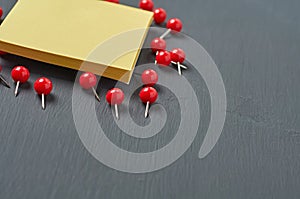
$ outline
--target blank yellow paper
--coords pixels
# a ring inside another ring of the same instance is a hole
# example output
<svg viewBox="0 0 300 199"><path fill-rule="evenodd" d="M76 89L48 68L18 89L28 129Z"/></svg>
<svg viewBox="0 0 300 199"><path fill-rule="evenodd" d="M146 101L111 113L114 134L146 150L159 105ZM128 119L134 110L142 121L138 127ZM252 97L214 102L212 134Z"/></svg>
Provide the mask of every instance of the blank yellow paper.
<svg viewBox="0 0 300 199"><path fill-rule="evenodd" d="M89 71L99 75L129 83L133 70L140 52L139 50L143 43L152 20L153 13L126 6L103 1L91 0L19 0L12 10L1 25L0 30L0 50L14 54L49 63L78 70Z"/></svg>

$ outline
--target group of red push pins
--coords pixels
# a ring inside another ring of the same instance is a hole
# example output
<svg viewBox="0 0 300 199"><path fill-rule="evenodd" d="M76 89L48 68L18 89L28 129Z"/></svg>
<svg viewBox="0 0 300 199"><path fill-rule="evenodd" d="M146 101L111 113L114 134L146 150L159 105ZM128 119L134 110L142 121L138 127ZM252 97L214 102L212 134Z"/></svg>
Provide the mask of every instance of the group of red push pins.
<svg viewBox="0 0 300 199"><path fill-rule="evenodd" d="M11 76L15 83L16 84L14 93L17 98L19 90L20 85L25 83L29 80L30 74L29 70L24 66L16 66L12 69L11 74ZM42 96L42 108L45 109L45 96L49 95L51 93L52 89L53 88L52 83L49 79L45 77L41 77L36 80L34 84L34 88L37 94ZM0 74L0 81L6 86L10 89L10 86L7 80ZM3 14L3 10L0 6L0 20ZM0 56L7 54L6 52L0 51ZM0 73L2 72L2 67L0 64Z"/></svg>
<svg viewBox="0 0 300 199"><path fill-rule="evenodd" d="M184 51L180 48L176 48L169 52L166 49L167 45L164 39L168 34L180 32L182 28L182 22L176 18L171 18L167 23L167 31L158 38L154 38L151 43L151 47L152 51L156 54L155 64L162 66L169 66L171 63L177 65L179 75L183 74L182 73L181 69L187 69L187 67L181 64L185 61L186 56ZM148 118L150 104L152 104L157 100L158 94L157 90L153 87L158 81L158 77L157 73L153 70L150 69L143 72L141 78L144 86L140 92L139 96L142 102L146 105L145 114L145 118ZM165 21L167 16L166 11L162 8L153 9L155 4L150 0L141 0L139 6L142 9L154 12L154 19L155 23L160 24ZM118 105L122 104L124 98L124 94L122 90L118 88L113 88L107 92L106 97L107 102L111 105L115 107L115 112L117 120L119 118ZM92 89L96 99L100 101L100 99L94 87L96 86L97 82L96 76L93 74L88 72L81 75L80 80L80 85L85 89ZM106 0L114 3L119 3L119 0Z"/></svg>
<svg viewBox="0 0 300 199"><path fill-rule="evenodd" d="M146 104L145 118L148 117L149 108L151 104L155 102L158 96L156 89L152 87L158 82L158 77L157 73L153 70L149 69L144 71L141 77L143 83L145 87L140 91L139 96L142 102ZM112 107L114 105L116 118L119 119L118 105L121 105L124 100L125 95L124 94L124 93L121 89L117 88L111 88L106 94L106 100ZM100 101L100 97L96 91L95 87L97 83L97 79L95 75L93 73L87 72L81 75L79 79L80 86L84 89L91 89L93 92L97 100Z"/></svg>
<svg viewBox="0 0 300 199"><path fill-rule="evenodd" d="M170 51L170 52L166 50L167 44L166 46L166 41L164 39L168 34L172 33L176 33L181 31L183 26L181 20L177 18L172 18L170 19L169 19L166 25L167 31L159 37L152 40L151 45L152 50L156 55L155 64L158 64L162 66L168 66L171 64L173 64L177 66L179 75L182 75L182 69L187 69L187 67L182 64L185 60L186 56L185 52L180 48L176 48ZM154 4L152 0L141 0L139 4L139 7L144 10L151 11L154 13L153 17L156 24L161 24L166 20L167 16L165 9L161 8L155 8L154 10ZM106 0L106 1L115 3L119 3L119 0Z"/></svg>
<svg viewBox="0 0 300 199"><path fill-rule="evenodd" d="M164 39L168 34L180 32L182 28L182 22L177 18L173 18L167 21L167 31L159 37L152 40L151 45L151 49L156 56L155 60L155 64L165 67L171 64L177 65L179 75L182 74L181 68L186 69L188 68L182 64L185 60L186 54L181 48L176 48L169 52L166 49L167 45ZM157 100L158 94L157 90L153 87L158 81L158 75L154 70L148 69L143 72L141 78L144 85L139 94L140 100L146 105L145 114L145 118L148 118L150 105L152 104ZM167 16L166 11L162 8L158 8L154 9L154 3L150 0L141 0L138 6L142 9L154 12L154 19L155 23L160 24L164 22ZM115 110L116 118L119 119L118 105L122 104L124 100L124 92L118 88L113 88L106 93L106 101L112 106L114 106ZM52 90L52 82L43 76L35 81L34 88L37 93L42 96L42 108L45 109L45 96L49 94ZM18 94L19 85L28 81L30 74L28 69L23 66L16 66L11 73L12 79L16 82L15 95L16 97ZM87 72L80 75L79 82L83 89L91 89L93 92L97 100L100 101L100 98L96 91L95 87L97 83L97 78L93 73ZM7 87L10 87L8 83L1 74L0 79ZM119 3L119 0L105 0L114 3ZM2 15L2 10L0 7L0 18ZM0 55L6 54L0 51ZM0 73L2 68L0 67Z"/></svg>
<svg viewBox="0 0 300 199"><path fill-rule="evenodd" d="M11 72L11 76L15 83L16 84L14 93L17 98L18 95L20 84L26 83L28 80L30 76L30 73L28 69L24 66L17 66L13 68ZM49 95L51 93L52 89L53 88L52 83L48 78L42 77L36 80L34 84L34 88L37 94L42 96L42 108L45 109L45 96ZM10 86L7 80L1 75L0 74L0 79L4 85L10 88ZM2 69L2 66L0 66L0 73Z"/></svg>

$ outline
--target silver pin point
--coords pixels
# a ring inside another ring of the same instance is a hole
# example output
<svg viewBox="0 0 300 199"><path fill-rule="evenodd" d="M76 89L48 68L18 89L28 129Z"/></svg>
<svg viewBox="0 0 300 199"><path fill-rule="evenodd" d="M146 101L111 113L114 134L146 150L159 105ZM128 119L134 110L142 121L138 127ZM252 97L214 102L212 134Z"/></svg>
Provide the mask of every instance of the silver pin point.
<svg viewBox="0 0 300 199"><path fill-rule="evenodd" d="M14 94L15 94L15 96L16 98L18 94L18 90L20 85L20 81L17 81Z"/></svg>
<svg viewBox="0 0 300 199"><path fill-rule="evenodd" d="M94 87L92 87L92 90L97 100L100 102L100 98Z"/></svg>
<svg viewBox="0 0 300 199"><path fill-rule="evenodd" d="M119 119L118 105L117 104L114 105L115 109L116 119L120 120Z"/></svg>
<svg viewBox="0 0 300 199"><path fill-rule="evenodd" d="M159 37L162 39L164 39L171 31L171 29L169 29Z"/></svg>
<svg viewBox="0 0 300 199"><path fill-rule="evenodd" d="M182 74L181 69L181 65L178 61L177 63L178 67L178 72L181 77Z"/></svg>
<svg viewBox="0 0 300 199"><path fill-rule="evenodd" d="M156 57L158 55L159 51L156 51ZM157 61L155 57L155 65L157 65Z"/></svg>
<svg viewBox="0 0 300 199"><path fill-rule="evenodd" d="M145 118L147 118L149 113L150 102L148 101L146 105L145 114Z"/></svg>
<svg viewBox="0 0 300 199"><path fill-rule="evenodd" d="M188 67L184 65L180 64L181 68L186 69L188 69ZM171 61L172 64L177 65L177 62Z"/></svg>
<svg viewBox="0 0 300 199"><path fill-rule="evenodd" d="M179 62L176 62L172 61L171 63L175 65L177 65L179 75L181 76L182 74L182 70L180 69L184 68L182 69L187 69L187 67L183 65Z"/></svg>
<svg viewBox="0 0 300 199"><path fill-rule="evenodd" d="M1 81L6 87L11 88L9 84L6 80L2 75L0 75L0 79Z"/></svg>
<svg viewBox="0 0 300 199"><path fill-rule="evenodd" d="M46 95L42 94L42 109L45 110L45 96Z"/></svg>

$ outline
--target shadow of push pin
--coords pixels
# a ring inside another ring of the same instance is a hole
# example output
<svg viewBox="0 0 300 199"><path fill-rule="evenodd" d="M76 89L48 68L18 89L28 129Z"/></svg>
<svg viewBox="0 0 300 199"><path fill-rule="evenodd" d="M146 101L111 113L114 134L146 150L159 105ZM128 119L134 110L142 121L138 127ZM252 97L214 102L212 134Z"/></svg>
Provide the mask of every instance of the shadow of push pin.
<svg viewBox="0 0 300 199"><path fill-rule="evenodd" d="M11 74L12 78L16 83L15 91L14 92L16 98L18 94L18 88L19 90L20 83L26 83L30 76L30 72L29 71L26 67L22 66L17 66L13 68Z"/></svg>
<svg viewBox="0 0 300 199"><path fill-rule="evenodd" d="M10 86L6 79L0 74L0 78L1 83L5 86L9 88L10 88ZM2 67L0 64L0 73L2 72Z"/></svg>
<svg viewBox="0 0 300 199"><path fill-rule="evenodd" d="M158 94L156 90L152 87L146 87L144 88L140 91L139 96L141 100L144 104L146 104L145 114L145 118L149 117L148 116L150 105L151 104L152 104L157 100Z"/></svg>
<svg viewBox="0 0 300 199"><path fill-rule="evenodd" d="M178 69L178 70L179 75L183 75L182 74L181 68L187 69L187 67L181 64L185 61L186 56L185 52L181 49L180 48L176 48L171 51L171 61L172 59L171 63L177 65Z"/></svg>
<svg viewBox="0 0 300 199"><path fill-rule="evenodd" d="M114 106L115 110L116 118L119 119L118 105L122 104L122 103L124 99L124 94L122 90L118 88L114 88L110 90L109 90L106 95L106 99L109 104Z"/></svg>
<svg viewBox="0 0 300 199"><path fill-rule="evenodd" d="M45 110L45 96L49 95L51 93L52 89L53 88L52 83L48 78L42 77L38 79L37 79L34 84L34 88L37 93L37 94L42 96L42 109Z"/></svg>
<svg viewBox="0 0 300 199"><path fill-rule="evenodd" d="M181 20L177 18L174 18L170 19L167 23L167 28L168 30L162 35L159 37L163 39L164 38L172 31L175 32L173 33L180 32L182 29L182 25L183 27Z"/></svg>
<svg viewBox="0 0 300 199"><path fill-rule="evenodd" d="M92 89L93 92L97 100L100 102L100 98L94 87L95 87L97 83L97 79L95 75L93 73L88 72L84 73L80 76L79 82L82 88L87 89L85 90Z"/></svg>

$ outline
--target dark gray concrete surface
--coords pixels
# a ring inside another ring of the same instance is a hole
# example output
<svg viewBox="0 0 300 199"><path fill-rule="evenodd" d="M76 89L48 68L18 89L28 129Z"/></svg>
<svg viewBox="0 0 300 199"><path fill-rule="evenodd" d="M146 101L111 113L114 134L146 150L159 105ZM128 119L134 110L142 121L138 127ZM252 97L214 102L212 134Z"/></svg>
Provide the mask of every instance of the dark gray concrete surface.
<svg viewBox="0 0 300 199"><path fill-rule="evenodd" d="M182 1L176 0L160 1L156 0L155 5L166 9L170 17L180 17L184 23L184 32L200 43L209 53L216 63L222 75L226 89L228 104L227 116L223 132L213 151L205 159L198 159L198 152L204 137L210 114L208 91L200 76L187 72L191 82L197 83L197 90L202 93L200 104L202 117L198 134L190 149L176 162L164 169L146 174L130 174L117 171L104 165L91 156L82 144L76 131L72 116L71 97L76 71L62 68L11 55L0 58L0 62L3 67L3 75L12 83L10 72L13 66L20 64L25 65L31 70L30 82L21 86L19 96L15 98L12 90L0 85L0 199L32 198L68 198L72 199L125 198L135 199L148 198L184 198L188 199L211 198L283 198L296 199L300 198L300 106L299 102L300 96L299 88L300 80L300 16L299 12L300 0L198 0ZM33 81L40 76L50 77L54 84L53 94L47 97L47 111L41 111L40 100L33 90ZM160 136L148 142L110 135L116 144L142 151L152 150L156 143L164 144L170 136ZM130 105L130 113L138 125L145 125L142 115L142 106L136 97L132 97ZM111 128L107 118L111 117L110 107L100 103L97 107L99 120L104 128ZM178 104L165 87L159 87L164 94L158 101L172 112ZM98 88L104 101L105 91L114 85L114 81L102 79ZM163 132L169 134L177 127L171 122L178 120L170 116ZM153 58L148 51L143 51L138 64L152 62ZM13 4L13 0L0 0L6 14ZM138 1L120 0L122 3L134 6L138 5ZM136 73L132 82L138 77Z"/></svg>

